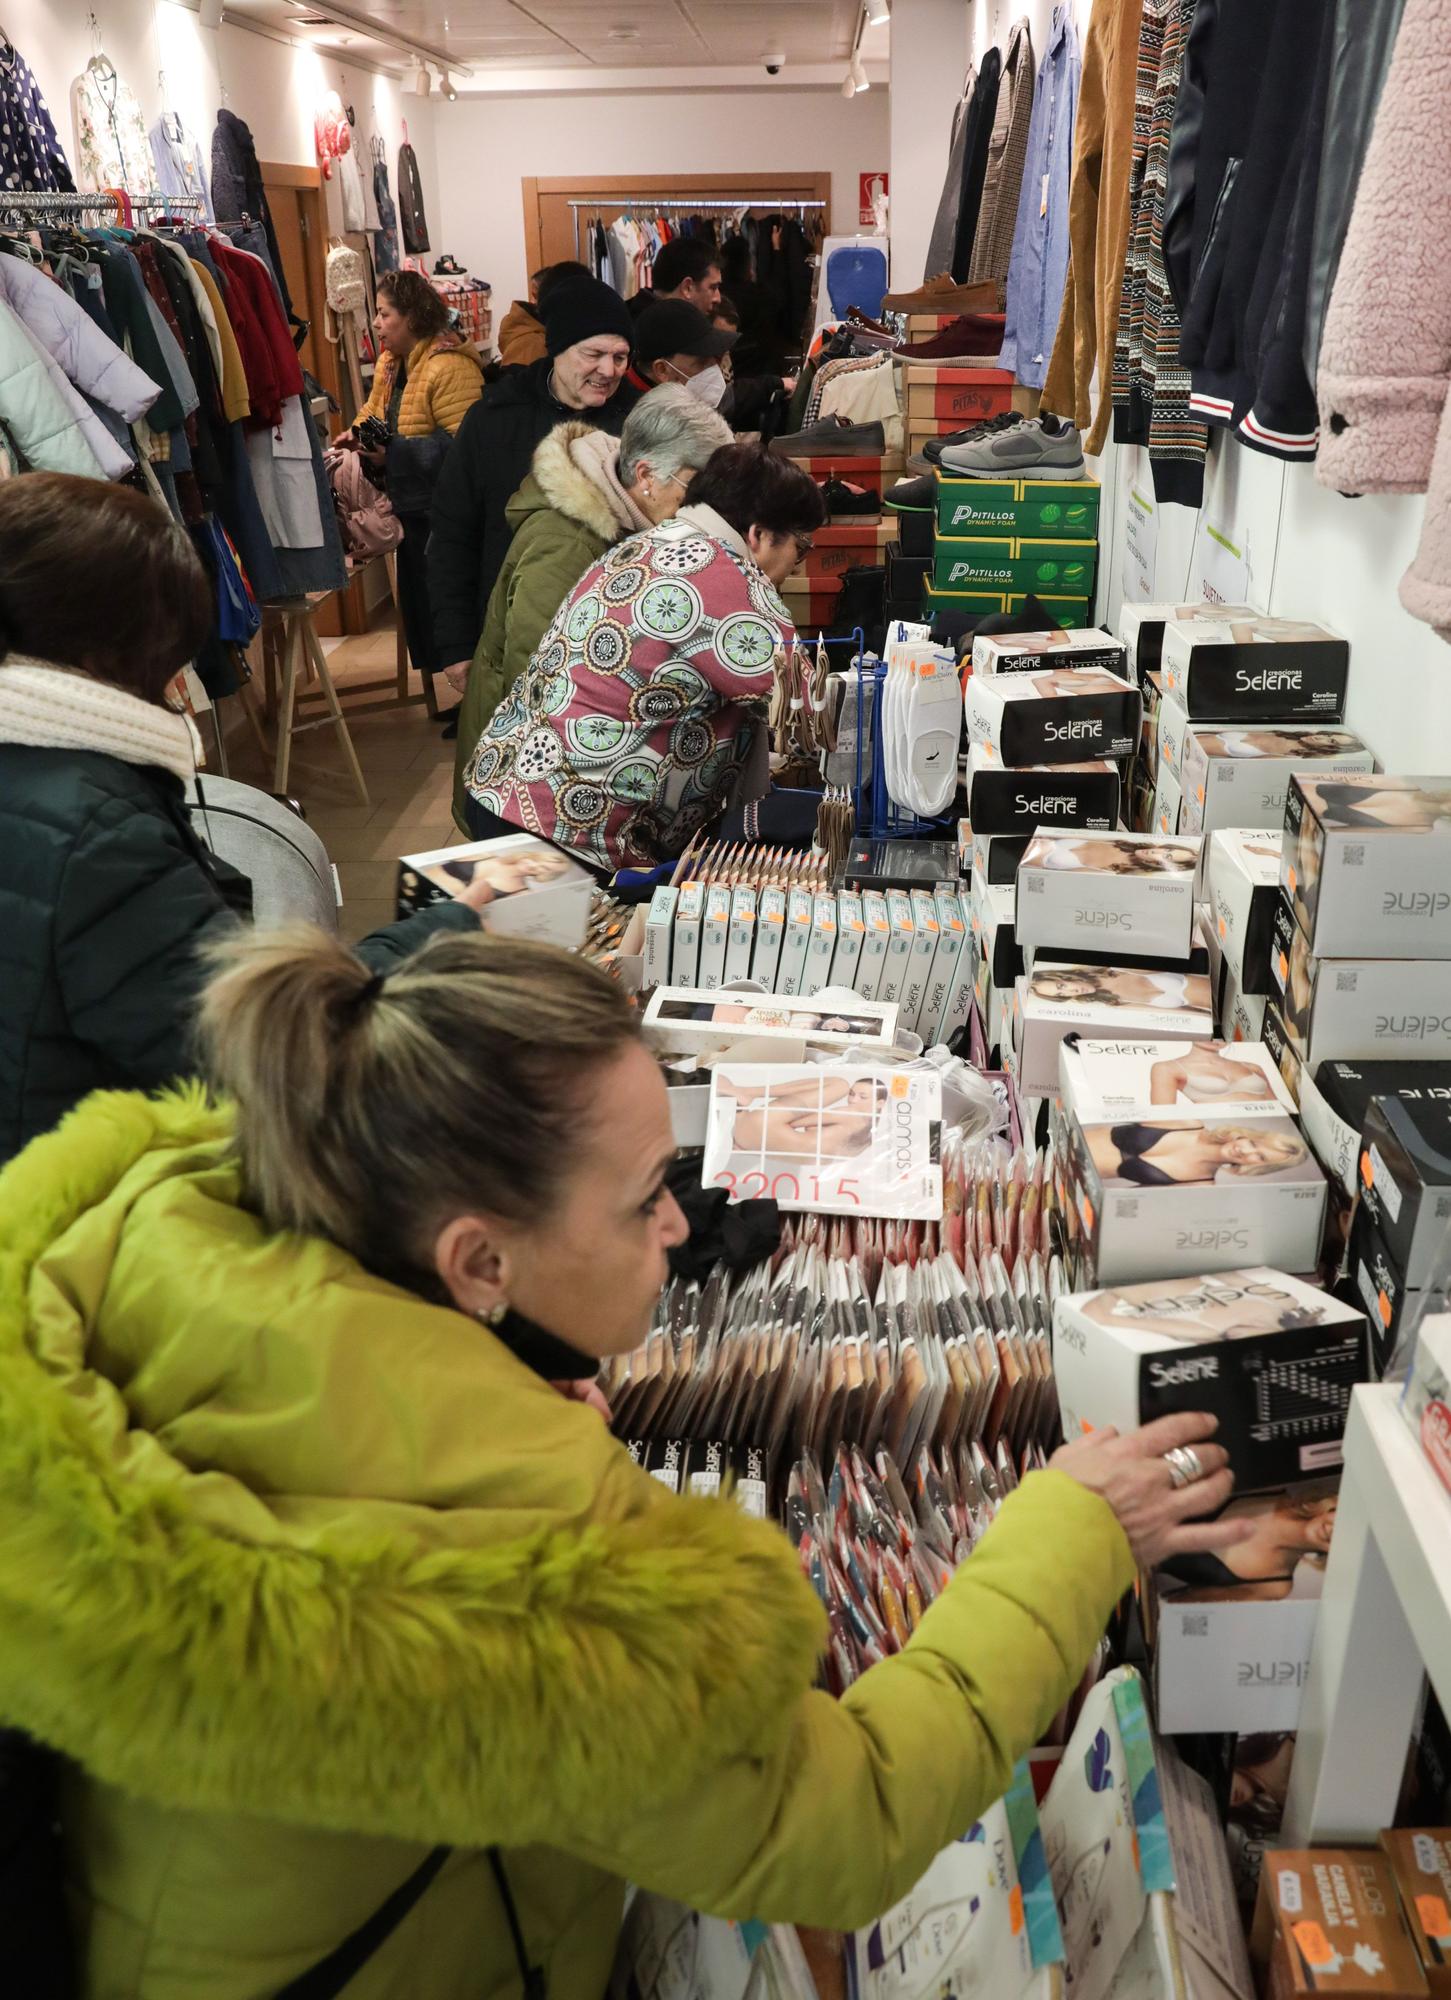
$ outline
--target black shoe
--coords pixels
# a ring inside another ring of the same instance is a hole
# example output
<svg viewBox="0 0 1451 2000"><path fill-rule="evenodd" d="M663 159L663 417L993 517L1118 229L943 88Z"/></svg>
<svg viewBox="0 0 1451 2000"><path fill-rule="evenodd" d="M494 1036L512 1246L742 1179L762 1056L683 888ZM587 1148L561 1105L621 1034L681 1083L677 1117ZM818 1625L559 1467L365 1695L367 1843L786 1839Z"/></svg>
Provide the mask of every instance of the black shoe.
<svg viewBox="0 0 1451 2000"><path fill-rule="evenodd" d="M885 450L884 426L880 421L855 424L843 419L828 418L811 425L799 432L777 436L769 446L772 451L781 455L800 457L823 456L881 456Z"/></svg>
<svg viewBox="0 0 1451 2000"><path fill-rule="evenodd" d="M926 440L923 446L923 454L932 464L940 464L943 449L964 444L990 434L1012 427L1022 421L1021 413L1007 411L974 426Z"/></svg>
<svg viewBox="0 0 1451 2000"><path fill-rule="evenodd" d="M883 495L884 505L896 511L934 513L936 508L937 479L935 474L930 473L913 478L900 480Z"/></svg>
<svg viewBox="0 0 1451 2000"><path fill-rule="evenodd" d="M830 523L853 522L874 522L880 520L882 501L880 494L859 489L832 477L823 484L822 493L828 512L828 519Z"/></svg>
<svg viewBox="0 0 1451 2000"><path fill-rule="evenodd" d="M456 740L459 732L459 719L456 709L444 719L441 731L442 740Z"/></svg>

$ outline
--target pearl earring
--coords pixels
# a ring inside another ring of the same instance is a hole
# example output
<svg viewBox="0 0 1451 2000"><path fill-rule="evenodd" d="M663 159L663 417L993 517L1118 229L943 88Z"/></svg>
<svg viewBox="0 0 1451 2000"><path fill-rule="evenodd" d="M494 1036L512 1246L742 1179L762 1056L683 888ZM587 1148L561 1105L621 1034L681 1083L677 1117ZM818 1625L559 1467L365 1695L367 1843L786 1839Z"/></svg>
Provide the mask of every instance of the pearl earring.
<svg viewBox="0 0 1451 2000"><path fill-rule="evenodd" d="M480 1322L492 1328L496 1328L501 1325L509 1309L506 1301L500 1300L489 1309L479 1309L474 1315Z"/></svg>

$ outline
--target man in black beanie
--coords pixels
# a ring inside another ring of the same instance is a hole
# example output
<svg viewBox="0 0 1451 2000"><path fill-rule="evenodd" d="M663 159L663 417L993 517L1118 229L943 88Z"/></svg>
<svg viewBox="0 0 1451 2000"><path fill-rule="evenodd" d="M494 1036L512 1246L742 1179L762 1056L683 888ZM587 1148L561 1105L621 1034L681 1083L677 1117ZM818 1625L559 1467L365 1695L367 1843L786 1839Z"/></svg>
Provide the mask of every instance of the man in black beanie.
<svg viewBox="0 0 1451 2000"><path fill-rule="evenodd" d="M431 605L438 660L451 684L462 694L492 591L511 539L506 506L530 471L535 448L556 425L569 420L589 422L617 436L639 394L625 382L635 322L618 293L583 274L551 289L543 310L547 355L528 366L506 370L465 417L444 463L435 492L428 557Z"/></svg>

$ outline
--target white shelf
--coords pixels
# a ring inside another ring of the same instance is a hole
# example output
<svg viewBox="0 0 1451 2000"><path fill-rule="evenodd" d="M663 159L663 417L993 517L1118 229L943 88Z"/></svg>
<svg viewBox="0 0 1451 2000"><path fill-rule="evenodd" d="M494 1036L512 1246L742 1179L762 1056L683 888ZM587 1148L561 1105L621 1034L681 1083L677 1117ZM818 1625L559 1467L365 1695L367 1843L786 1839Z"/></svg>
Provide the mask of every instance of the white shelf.
<svg viewBox="0 0 1451 2000"><path fill-rule="evenodd" d="M1428 1676L1444 1709L1451 1714L1451 1497L1432 1471L1399 1411L1400 1385L1374 1385L1356 1389L1347 1426L1339 1509L1304 1697L1281 1846L1364 1842L1392 1823L1424 1677Z"/></svg>

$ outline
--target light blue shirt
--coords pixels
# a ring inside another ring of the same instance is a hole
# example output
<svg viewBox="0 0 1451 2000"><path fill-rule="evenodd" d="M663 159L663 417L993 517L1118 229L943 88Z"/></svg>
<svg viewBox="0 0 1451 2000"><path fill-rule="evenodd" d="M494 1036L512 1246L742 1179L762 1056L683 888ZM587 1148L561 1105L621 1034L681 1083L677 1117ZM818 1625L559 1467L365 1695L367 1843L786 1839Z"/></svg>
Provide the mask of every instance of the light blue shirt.
<svg viewBox="0 0 1451 2000"><path fill-rule="evenodd" d="M999 365L1012 370L1022 385L1042 389L1065 294L1069 252L1069 201L1074 129L1082 64L1078 38L1069 7L1056 6L1047 49L1038 70L1006 289L1005 335Z"/></svg>

